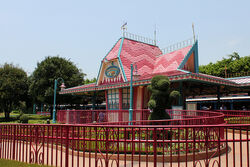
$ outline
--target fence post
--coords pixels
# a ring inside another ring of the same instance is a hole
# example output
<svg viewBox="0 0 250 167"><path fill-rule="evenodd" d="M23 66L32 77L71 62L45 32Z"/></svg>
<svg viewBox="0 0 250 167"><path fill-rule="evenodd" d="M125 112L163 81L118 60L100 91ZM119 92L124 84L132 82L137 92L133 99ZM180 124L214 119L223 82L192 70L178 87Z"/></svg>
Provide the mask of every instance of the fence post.
<svg viewBox="0 0 250 167"><path fill-rule="evenodd" d="M2 126L0 126L0 158L2 158L2 154L1 156L2 150Z"/></svg>
<svg viewBox="0 0 250 167"><path fill-rule="evenodd" d="M15 158L15 146L16 136L16 132L15 134L16 130L16 125L12 125L14 126L13 135L13 150L12 154L13 152L12 157L13 161Z"/></svg>
<svg viewBox="0 0 250 167"><path fill-rule="evenodd" d="M109 150L109 127L105 127L106 142L105 145L106 143L106 153L105 162L105 166L108 167L109 160L108 156Z"/></svg>
<svg viewBox="0 0 250 167"><path fill-rule="evenodd" d="M66 134L65 145L66 148L65 153L65 167L68 167L68 164L69 160L68 162L69 158L69 126L65 126L66 130Z"/></svg>
<svg viewBox="0 0 250 167"><path fill-rule="evenodd" d="M157 139L156 128L154 128L153 131L153 137L154 143L153 144L154 158L154 167L157 167Z"/></svg>

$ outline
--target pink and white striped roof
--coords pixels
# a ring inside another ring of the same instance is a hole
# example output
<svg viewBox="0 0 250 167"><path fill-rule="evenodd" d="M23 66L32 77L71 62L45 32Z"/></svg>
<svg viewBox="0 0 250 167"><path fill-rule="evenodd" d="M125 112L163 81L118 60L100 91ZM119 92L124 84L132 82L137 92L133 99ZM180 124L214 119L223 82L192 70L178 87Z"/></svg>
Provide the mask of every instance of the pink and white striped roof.
<svg viewBox="0 0 250 167"><path fill-rule="evenodd" d="M240 77L229 79L229 80L234 82L238 84L250 84L250 77L248 76L244 77Z"/></svg>
<svg viewBox="0 0 250 167"><path fill-rule="evenodd" d="M147 76L151 76L155 74L172 72L177 70L180 64L189 51L191 49L192 45L186 47L172 52L164 55L162 55L162 51L160 50L158 46L156 46L137 41L132 40L130 39L124 38L123 43L121 43L122 39L122 37L115 45L104 59L108 61L115 59L117 59L119 55L119 50L121 47L120 54L120 58L124 72L125 76L129 82L130 78L130 66L132 63L137 65L137 74L141 77L139 78L144 78Z"/></svg>

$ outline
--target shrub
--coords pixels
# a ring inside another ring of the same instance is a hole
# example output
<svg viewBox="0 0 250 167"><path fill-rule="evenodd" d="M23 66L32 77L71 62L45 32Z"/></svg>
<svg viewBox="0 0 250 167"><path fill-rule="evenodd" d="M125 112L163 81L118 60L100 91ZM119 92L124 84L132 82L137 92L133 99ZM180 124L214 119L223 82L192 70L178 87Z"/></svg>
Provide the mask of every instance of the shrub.
<svg viewBox="0 0 250 167"><path fill-rule="evenodd" d="M15 114L19 114L21 112L18 110L13 110L12 113Z"/></svg>
<svg viewBox="0 0 250 167"><path fill-rule="evenodd" d="M152 112L149 117L149 120L153 120L170 119L169 113L168 115L165 110L165 109L170 108L173 102L180 97L180 93L177 91L172 91L170 88L170 83L169 79L165 76L163 76L157 75L159 76L154 76L151 81L151 85L148 86L148 90L152 93L150 99L148 103L148 107L152 110Z"/></svg>
<svg viewBox="0 0 250 167"><path fill-rule="evenodd" d="M29 117L25 114L24 114L20 116L20 123L28 123Z"/></svg>

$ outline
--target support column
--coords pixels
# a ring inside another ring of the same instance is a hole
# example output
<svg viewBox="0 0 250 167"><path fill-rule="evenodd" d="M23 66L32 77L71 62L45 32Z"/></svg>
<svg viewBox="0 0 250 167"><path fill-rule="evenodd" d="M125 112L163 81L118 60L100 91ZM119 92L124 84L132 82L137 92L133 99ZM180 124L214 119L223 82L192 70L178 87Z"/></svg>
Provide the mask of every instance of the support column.
<svg viewBox="0 0 250 167"><path fill-rule="evenodd" d="M220 86L217 86L217 109L219 110L221 105L220 102L221 104L220 99L221 96L220 91Z"/></svg>
<svg viewBox="0 0 250 167"><path fill-rule="evenodd" d="M122 88L119 88L119 110L122 110L123 109L122 105L123 106L122 91Z"/></svg>
<svg viewBox="0 0 250 167"><path fill-rule="evenodd" d="M137 109L137 101L138 91L138 87L134 87L133 90L133 109Z"/></svg>
<svg viewBox="0 0 250 167"><path fill-rule="evenodd" d="M106 106L106 110L110 109L109 108L108 103L108 90L105 90L105 96Z"/></svg>
<svg viewBox="0 0 250 167"><path fill-rule="evenodd" d="M33 114L36 114L36 104L33 104Z"/></svg>
<svg viewBox="0 0 250 167"><path fill-rule="evenodd" d="M141 100L141 109L144 109L144 91L145 87L144 86L140 89L142 89L141 92L142 90L141 97L142 95Z"/></svg>
<svg viewBox="0 0 250 167"><path fill-rule="evenodd" d="M180 95L178 103L179 106L183 106L183 86L183 82L179 82L179 91ZM185 107L183 107L183 108L184 108Z"/></svg>
<svg viewBox="0 0 250 167"><path fill-rule="evenodd" d="M96 93L95 91L92 97L92 109L95 110L96 106Z"/></svg>
<svg viewBox="0 0 250 167"><path fill-rule="evenodd" d="M230 103L230 110L234 110L233 103L233 99Z"/></svg>
<svg viewBox="0 0 250 167"><path fill-rule="evenodd" d="M96 108L96 91L95 91L92 97L92 110L95 110ZM91 122L96 121L97 115L95 114L97 113L92 111L92 115Z"/></svg>
<svg viewBox="0 0 250 167"><path fill-rule="evenodd" d="M214 106L214 110L218 109L217 108L217 103L215 101Z"/></svg>
<svg viewBox="0 0 250 167"><path fill-rule="evenodd" d="M43 115L43 104L41 104L41 115Z"/></svg>

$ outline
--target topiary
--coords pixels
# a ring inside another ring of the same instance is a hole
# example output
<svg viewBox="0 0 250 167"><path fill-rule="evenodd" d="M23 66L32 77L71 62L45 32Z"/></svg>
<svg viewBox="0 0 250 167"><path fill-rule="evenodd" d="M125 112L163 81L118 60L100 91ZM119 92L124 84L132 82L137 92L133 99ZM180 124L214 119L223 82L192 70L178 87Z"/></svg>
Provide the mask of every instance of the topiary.
<svg viewBox="0 0 250 167"><path fill-rule="evenodd" d="M24 114L20 116L20 123L28 123L29 118L28 115Z"/></svg>
<svg viewBox="0 0 250 167"><path fill-rule="evenodd" d="M171 91L170 88L170 82L168 78L169 77L159 75L154 77L153 77L151 81L151 85L148 86L148 90L152 93L150 99L148 103L148 107L152 110L152 112L149 117L149 120L157 120L170 119L170 117L168 113L164 110L171 107L172 102L180 97L180 93L177 91Z"/></svg>

